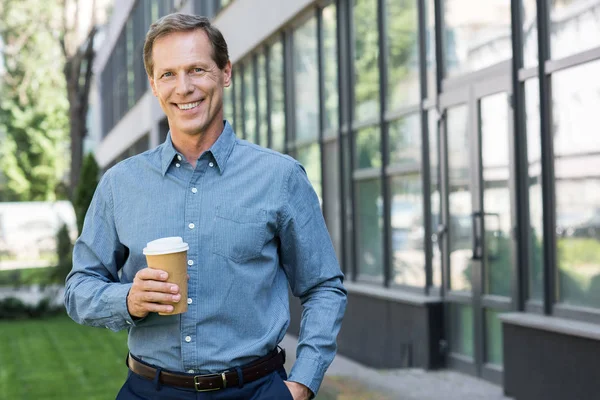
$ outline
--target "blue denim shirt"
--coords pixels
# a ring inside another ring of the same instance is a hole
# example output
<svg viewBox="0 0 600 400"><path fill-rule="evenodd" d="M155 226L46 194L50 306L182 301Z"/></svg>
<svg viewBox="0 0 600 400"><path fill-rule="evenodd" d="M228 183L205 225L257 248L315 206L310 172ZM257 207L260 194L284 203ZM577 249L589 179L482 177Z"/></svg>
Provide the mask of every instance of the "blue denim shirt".
<svg viewBox="0 0 600 400"><path fill-rule="evenodd" d="M103 175L86 216L83 231L73 250L73 269L66 280L65 303L69 315L78 323L118 330L129 328L128 345L131 353L152 364L171 370L200 374L217 372L247 363L265 355L281 341L289 325L288 282L294 295L300 298L304 307L296 360L288 379L304 384L316 393L336 351L336 338L346 306L346 292L342 284L343 279L320 208L318 199L301 165L290 157L237 139L230 125L226 121L224 131L210 149L201 155L194 169L173 146L170 137L159 147L119 163ZM188 311L182 315L163 316L153 313L141 320L133 321L127 310L126 298L135 274L147 265L142 251L149 240L180 235L190 246L188 253Z"/></svg>

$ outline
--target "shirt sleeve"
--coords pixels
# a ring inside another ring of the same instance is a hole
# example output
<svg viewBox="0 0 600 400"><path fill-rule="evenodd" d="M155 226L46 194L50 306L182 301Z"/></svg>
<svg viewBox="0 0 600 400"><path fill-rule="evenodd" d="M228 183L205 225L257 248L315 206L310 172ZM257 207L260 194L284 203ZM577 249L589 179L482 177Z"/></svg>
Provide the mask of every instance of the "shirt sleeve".
<svg viewBox="0 0 600 400"><path fill-rule="evenodd" d="M326 372L334 357L337 349L336 340L346 306L346 291L343 285L343 277L322 213L318 199L302 166L297 162L291 172L284 190L284 212L279 234L281 243L281 260L294 296L300 298L303 308L297 351L296 361L291 370L289 380L304 384L316 395Z"/></svg>
<svg viewBox="0 0 600 400"><path fill-rule="evenodd" d="M64 300L68 315L77 323L98 327L104 327L116 331L135 325L128 311L126 301L131 284L119 282L118 270L122 267L127 256L127 250L119 241L115 223L115 217L110 179L111 175L109 170L102 178L96 190L86 215L81 235L75 243L73 253L73 268L66 279Z"/></svg>

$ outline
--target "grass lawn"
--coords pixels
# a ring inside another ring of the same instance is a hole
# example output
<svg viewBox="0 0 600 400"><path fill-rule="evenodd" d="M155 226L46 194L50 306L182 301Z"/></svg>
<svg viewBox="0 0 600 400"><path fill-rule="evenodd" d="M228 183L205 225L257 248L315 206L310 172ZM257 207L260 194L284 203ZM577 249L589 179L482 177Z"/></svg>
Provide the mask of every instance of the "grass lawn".
<svg viewBox="0 0 600 400"><path fill-rule="evenodd" d="M126 331L115 333L105 329L87 327L76 324L66 315L41 319L0 321L0 400L113 400L128 374L124 362L127 352ZM348 379L336 377L326 377L316 400L389 400L389 397L371 391Z"/></svg>
<svg viewBox="0 0 600 400"><path fill-rule="evenodd" d="M0 321L0 399L79 400L93 400L114 399L126 377L127 371L124 362L127 352L126 331L115 333L105 329L85 327L75 323L65 315L51 318L34 320Z"/></svg>

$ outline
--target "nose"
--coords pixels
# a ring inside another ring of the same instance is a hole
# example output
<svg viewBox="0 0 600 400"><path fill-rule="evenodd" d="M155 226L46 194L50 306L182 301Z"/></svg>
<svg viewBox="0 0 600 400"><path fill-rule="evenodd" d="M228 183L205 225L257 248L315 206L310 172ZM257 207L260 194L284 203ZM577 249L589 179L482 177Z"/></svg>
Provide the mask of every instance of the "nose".
<svg viewBox="0 0 600 400"><path fill-rule="evenodd" d="M193 92L193 86L191 83L190 77L186 74L180 74L177 79L177 83L176 90L177 95L184 96Z"/></svg>

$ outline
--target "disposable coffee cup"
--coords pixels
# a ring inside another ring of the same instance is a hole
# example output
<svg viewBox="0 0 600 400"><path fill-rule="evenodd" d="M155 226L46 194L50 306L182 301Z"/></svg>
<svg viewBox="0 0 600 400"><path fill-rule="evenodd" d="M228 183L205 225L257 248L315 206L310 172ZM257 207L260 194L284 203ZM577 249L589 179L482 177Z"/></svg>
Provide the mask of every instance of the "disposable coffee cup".
<svg viewBox="0 0 600 400"><path fill-rule="evenodd" d="M187 300L188 287L187 280L187 251L190 247L186 244L181 237L165 237L147 243L147 247L143 248L143 253L146 257L147 263L149 268L162 270L168 272L168 277L167 282L179 285L179 293L182 299L177 303L164 303L173 305L175 309L170 313L159 313L159 315L171 315L180 314L186 312L188 307Z"/></svg>

